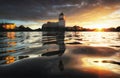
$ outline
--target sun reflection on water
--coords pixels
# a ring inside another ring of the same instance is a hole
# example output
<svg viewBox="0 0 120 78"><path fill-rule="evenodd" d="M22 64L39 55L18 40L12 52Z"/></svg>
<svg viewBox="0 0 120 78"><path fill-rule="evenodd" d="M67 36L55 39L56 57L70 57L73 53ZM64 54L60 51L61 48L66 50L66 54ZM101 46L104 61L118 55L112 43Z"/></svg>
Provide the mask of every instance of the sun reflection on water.
<svg viewBox="0 0 120 78"><path fill-rule="evenodd" d="M109 63L105 63L102 61L107 60L114 60L116 59L108 58L89 58L91 57L87 58L88 57L82 59L83 65L82 66L86 68L91 68L97 70L102 70L110 71L115 73L120 74L120 66L118 65L113 64ZM92 71L92 70L91 69L91 71ZM103 72L104 72L105 71L103 71Z"/></svg>

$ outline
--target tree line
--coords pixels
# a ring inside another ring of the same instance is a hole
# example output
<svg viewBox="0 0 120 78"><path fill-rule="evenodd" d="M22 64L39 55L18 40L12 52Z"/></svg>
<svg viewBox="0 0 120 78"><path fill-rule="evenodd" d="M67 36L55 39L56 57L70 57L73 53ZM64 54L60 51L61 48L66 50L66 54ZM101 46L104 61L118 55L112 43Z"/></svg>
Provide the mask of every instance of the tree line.
<svg viewBox="0 0 120 78"><path fill-rule="evenodd" d="M6 29L1 26L0 27L0 31L42 31L42 28L34 29L29 28L31 27L26 27L23 25L21 25L19 26L14 29L10 30ZM73 26L71 27L65 27L65 31L95 31L96 29L85 28L78 26ZM106 31L115 31L120 32L120 26L119 26L115 28L111 27L113 28L104 28L101 30ZM47 29L46 27L46 31L51 31L52 30L53 32L54 28L52 28L48 27Z"/></svg>

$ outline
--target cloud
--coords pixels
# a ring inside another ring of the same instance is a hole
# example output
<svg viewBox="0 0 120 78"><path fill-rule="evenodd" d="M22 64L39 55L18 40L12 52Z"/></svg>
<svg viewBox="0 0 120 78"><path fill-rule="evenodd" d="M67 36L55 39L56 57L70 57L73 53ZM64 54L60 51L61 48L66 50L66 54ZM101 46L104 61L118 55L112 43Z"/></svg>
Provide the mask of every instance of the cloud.
<svg viewBox="0 0 120 78"><path fill-rule="evenodd" d="M19 0L11 0L13 1L7 0L1 0L0 3L1 7L0 8L1 12L0 15L2 19L20 19L24 20L23 19L27 20L28 19L32 20L33 18L33 20L36 19L42 19L44 17L48 17L48 19L51 18L56 18L54 17L50 17L51 13L50 15L49 12L59 12L63 11L67 12L68 16L70 12L71 13L70 9L71 10L75 12L76 12L76 8L77 10L82 8L80 7L83 7L84 9L87 8L87 7L84 8L84 6L92 5L93 4L97 4L101 2L99 1L103 1L105 3L111 3L112 1L113 0L109 0L111 2L108 2L108 0L75 0L76 1L70 0L69 1L63 0L44 0L46 1L42 0L21 0L23 1ZM115 0L112 2L116 3L114 2L119 2L119 0Z"/></svg>
<svg viewBox="0 0 120 78"><path fill-rule="evenodd" d="M120 2L120 0L56 0L58 1L54 0L21 0L23 1L19 0L0 0L0 17L1 21L3 19L13 20L30 21L35 21L42 20L40 21L47 20L52 20L57 19L58 15L60 12L64 12L66 16L71 20L71 19L74 20L74 19L77 20L82 20L82 17L81 19L75 19L79 17L76 17L76 15L86 15L83 19L87 19L88 17L88 21L92 16L94 16L95 12L93 12L94 14L89 14L92 13L91 10L95 10L93 9L100 6L106 7L106 10L108 10L112 8L108 6L115 5L116 5L117 8L120 8L119 6ZM73 18L70 19L70 17L75 17ZM96 13L98 14L99 12L97 11Z"/></svg>

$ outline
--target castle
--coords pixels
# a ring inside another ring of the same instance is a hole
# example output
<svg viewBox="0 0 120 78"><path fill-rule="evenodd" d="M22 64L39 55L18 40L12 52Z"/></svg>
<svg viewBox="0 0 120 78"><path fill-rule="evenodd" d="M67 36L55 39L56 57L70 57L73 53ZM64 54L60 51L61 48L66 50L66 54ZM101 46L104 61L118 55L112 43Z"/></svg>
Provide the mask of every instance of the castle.
<svg viewBox="0 0 120 78"><path fill-rule="evenodd" d="M59 15L58 22L48 22L45 24L43 24L42 29L42 31L50 31L48 30L53 31L64 30L65 28L65 17L63 13L60 13Z"/></svg>

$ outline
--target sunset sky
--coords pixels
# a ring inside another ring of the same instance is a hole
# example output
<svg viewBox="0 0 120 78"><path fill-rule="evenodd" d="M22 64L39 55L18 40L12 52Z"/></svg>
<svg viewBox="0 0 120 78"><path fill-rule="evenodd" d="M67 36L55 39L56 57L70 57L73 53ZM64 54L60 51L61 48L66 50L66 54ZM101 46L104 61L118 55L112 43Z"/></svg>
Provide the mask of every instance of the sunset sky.
<svg viewBox="0 0 120 78"><path fill-rule="evenodd" d="M34 29L39 28L41 28L42 24L43 24L49 21L53 22L57 22L58 21L58 17L59 13L63 12L65 14L66 18L66 26L71 26L78 25L85 28L102 28L115 27L120 26L120 0L0 0L0 22L4 22L15 23L17 26L22 25L30 27Z"/></svg>

